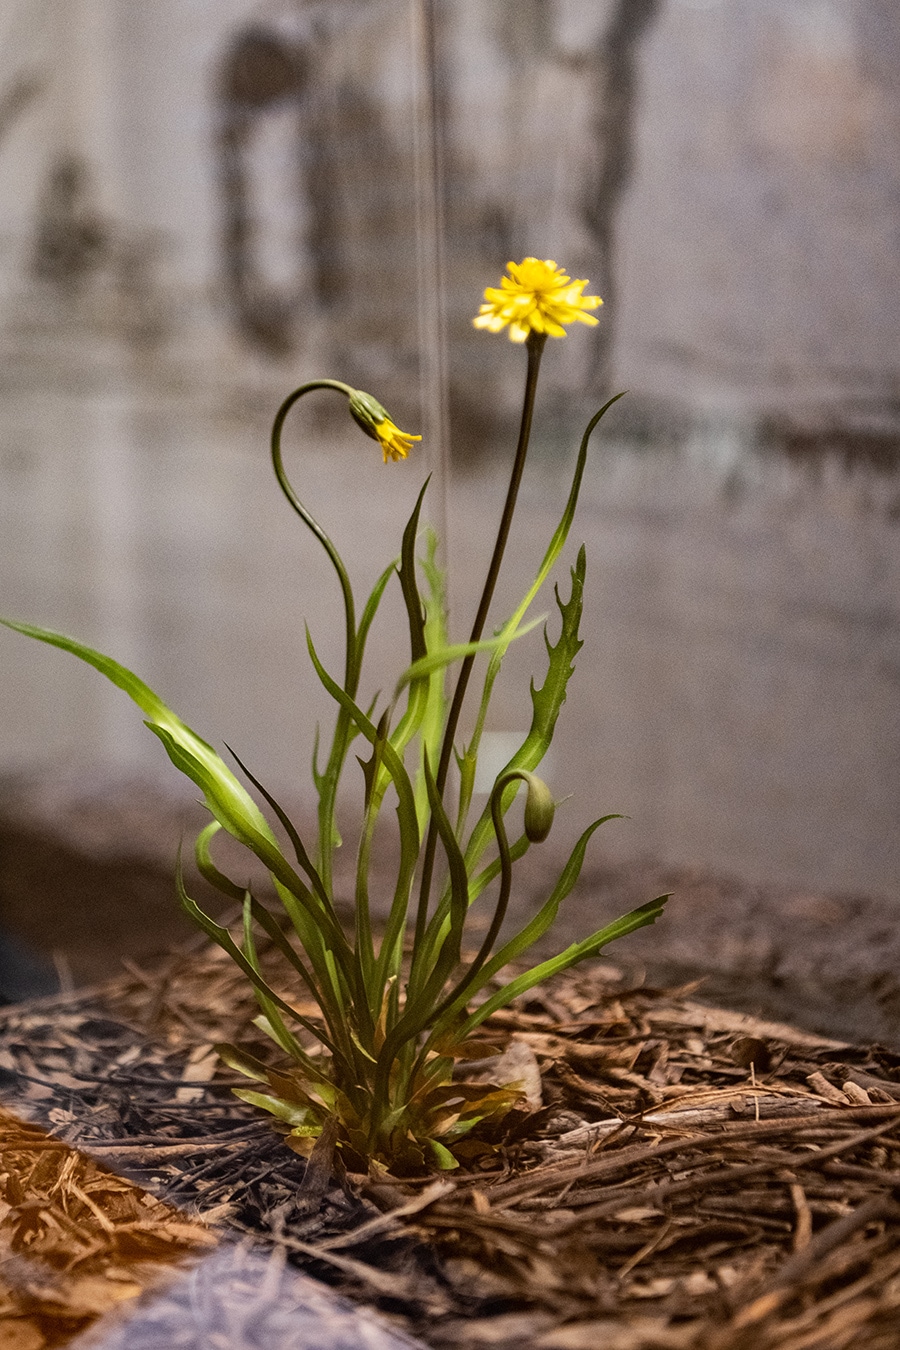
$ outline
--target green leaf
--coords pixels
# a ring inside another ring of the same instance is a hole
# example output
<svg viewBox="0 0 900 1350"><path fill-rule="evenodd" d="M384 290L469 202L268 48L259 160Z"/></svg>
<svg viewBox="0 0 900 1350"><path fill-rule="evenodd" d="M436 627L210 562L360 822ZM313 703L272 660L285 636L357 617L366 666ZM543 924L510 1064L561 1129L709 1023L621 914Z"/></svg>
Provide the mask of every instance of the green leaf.
<svg viewBox="0 0 900 1350"><path fill-rule="evenodd" d="M370 991L369 1008L380 1007L380 994L392 973L391 958L401 940L408 897L419 856L420 836L412 784L402 760L389 739L382 746L383 761L397 792L397 815L400 833L401 852L397 887L383 938L375 973L375 986ZM307 629L307 644L316 673L327 691L353 721L370 745L374 746L378 740L377 728L349 695L332 679L319 660L311 636Z"/></svg>
<svg viewBox="0 0 900 1350"><path fill-rule="evenodd" d="M254 995L272 1037L280 1047L298 1063L305 1066L310 1058L285 1023L276 1005L262 986L262 981L254 989ZM253 931L253 920L261 915L269 916L247 889L243 903L244 954L258 976L262 975L259 963ZM322 999L314 983L276 925L273 925L282 941L282 950L287 949L291 958L291 964L298 970L311 993L322 1007Z"/></svg>
<svg viewBox="0 0 900 1350"><path fill-rule="evenodd" d="M378 730L354 700L330 676L320 661L308 629L307 630L307 647L315 670L325 689L348 715L371 746L375 746L379 742ZM400 799L411 808L413 823L415 815L411 781L402 762L388 739L382 743L382 752L385 764ZM415 847L418 854L418 839Z"/></svg>
<svg viewBox="0 0 900 1350"><path fill-rule="evenodd" d="M410 633L411 653L414 665L426 653L425 626L425 616L416 578L415 547L422 502L430 480L430 474L421 489L403 534L400 565L398 572L407 613Z"/></svg>
<svg viewBox="0 0 900 1350"><path fill-rule="evenodd" d="M275 1117L295 1127L302 1128L315 1123L315 1116L309 1107L290 1103L278 1097L248 1089L233 1088L232 1091L235 1096L248 1103L264 1110Z"/></svg>
<svg viewBox="0 0 900 1350"><path fill-rule="evenodd" d="M195 843L195 858L198 870L205 880L223 894L242 903L245 890L234 883L216 868L212 860L209 846L213 837L223 828L218 820L212 820L199 834Z"/></svg>
<svg viewBox="0 0 900 1350"><path fill-rule="evenodd" d="M481 967L474 982L462 981L460 993L448 1000L443 1008L426 1045L434 1043L460 1013L465 1003L491 980L496 973L528 951L552 925L556 918L561 904L576 884L582 868L589 840L598 827L619 816L608 815L592 823L582 834L572 851L548 899L526 926Z"/></svg>
<svg viewBox="0 0 900 1350"><path fill-rule="evenodd" d="M424 1141L433 1159L440 1170L453 1170L458 1168L460 1164L450 1151L443 1145L436 1140L429 1138Z"/></svg>
<svg viewBox="0 0 900 1350"><path fill-rule="evenodd" d="M255 990L261 990L279 1010L283 1012L309 1032L333 1054L337 1053L333 1044L323 1030L295 1010L283 999L273 991L234 941L227 929L217 923L200 908L188 895L184 886L180 858L176 870L176 884L179 900L186 913L206 934L224 950L247 977ZM309 1070L315 1069L310 1058L306 1057L303 1066Z"/></svg>
<svg viewBox="0 0 900 1350"><path fill-rule="evenodd" d="M594 430L607 411L624 393L619 393L608 400L590 420L581 441L568 499L560 522L551 540L534 581L517 608L500 631L501 641L489 662L474 731L468 748L472 763L467 762L463 768L458 817L458 831L460 835L469 809L474 781L474 761L477 756L494 685L504 654L518 627L556 562L566 542L573 521L585 468L589 441ZM533 763L510 762L506 767L535 768L539 760ZM483 816L475 830L481 831L485 823Z"/></svg>
<svg viewBox="0 0 900 1350"><path fill-rule="evenodd" d="M397 560L392 560L383 571L376 582L364 608L357 632L356 651L357 662L361 666L368 633L376 614L385 590L390 580L397 568Z"/></svg>
<svg viewBox="0 0 900 1350"><path fill-rule="evenodd" d="M435 671L429 679L425 711L421 721L418 764L415 786L416 801L420 831L425 832L429 814L427 788L424 776L424 756L428 755L432 763L438 763L446 718L447 704L444 671ZM447 599L444 573L437 560L438 541L435 531L430 528L426 531L426 552L420 563L427 584L425 636L427 653L439 651L448 647L447 618Z"/></svg>
<svg viewBox="0 0 900 1350"><path fill-rule="evenodd" d="M213 816L225 829L254 853L271 872L277 883L293 895L308 915L305 937L315 947L317 929L321 929L349 972L348 944L334 916L315 903L311 893L281 853L274 836L260 810L217 753L175 714L140 678L116 661L73 639L55 632L7 620L0 620L8 627L72 654L92 666L130 696L147 717L147 725L162 742L173 764L199 787Z"/></svg>
<svg viewBox="0 0 900 1350"><path fill-rule="evenodd" d="M464 859L437 789L436 783L426 759L425 770L430 804L440 839L447 857L449 873L449 894L447 923L440 933L435 932L432 941L424 940L413 949L409 983L410 993L405 1018L420 1019L423 1026L453 969L459 962L465 921L468 911L468 878Z"/></svg>
<svg viewBox="0 0 900 1350"><path fill-rule="evenodd" d="M269 848L274 844L274 839L259 809L216 752L176 715L139 677L116 661L74 639L50 630L4 619L2 623L9 628L70 653L92 666L128 695L146 715L150 727L161 739L173 763L201 789L211 812L231 834L252 847L262 842Z"/></svg>
<svg viewBox="0 0 900 1350"><path fill-rule="evenodd" d="M551 744L560 710L565 700L568 682L574 670L574 660L583 643L578 633L583 609L583 597L586 561L583 545L571 573L572 587L568 601L562 601L557 587L555 597L562 621L559 639L552 645L545 631L545 643L548 655L548 668L544 683L539 689L531 684L532 722L525 740L501 771L498 777L515 770L535 770ZM465 853L467 869L472 873L493 835L490 800L473 828ZM512 782L503 792L502 809L506 813L516 793L516 785Z"/></svg>
<svg viewBox="0 0 900 1350"><path fill-rule="evenodd" d="M255 1056L232 1043L216 1043L213 1048L227 1066L244 1075L262 1082L268 1082L268 1066Z"/></svg>
<svg viewBox="0 0 900 1350"><path fill-rule="evenodd" d="M395 687L395 695L399 694L405 686L427 676L471 655L483 651L493 651L503 642L507 648L512 639L504 640L500 635L474 642L470 642L448 645L437 651L431 652L412 663L400 676ZM530 621L519 629L513 637L517 639L526 635L546 619L546 615L541 615Z"/></svg>
<svg viewBox="0 0 900 1350"><path fill-rule="evenodd" d="M603 948L622 936L655 922L661 915L670 895L663 895L623 916L581 942L573 944L562 952L512 980L484 1003L467 1019L460 1030L460 1035L468 1035L494 1012L508 1004L525 992L555 975L586 959L596 956Z"/></svg>
<svg viewBox="0 0 900 1350"><path fill-rule="evenodd" d="M290 840L299 864L311 883L314 892L322 903L323 907L333 915L333 905L320 876L313 864L298 832L293 823L275 798L251 772L232 748L228 746L229 751L244 774L257 789L275 813Z"/></svg>
<svg viewBox="0 0 900 1350"><path fill-rule="evenodd" d="M463 858L426 758L425 770L430 802L439 836L447 857L450 879L449 919L444 932L435 936L434 942L414 944L408 989L408 1000L403 1013L386 1037L378 1057L378 1075L376 1079L376 1092L386 1083L398 1048L427 1026L443 987L460 958L460 951L466 915L468 911L468 881Z"/></svg>

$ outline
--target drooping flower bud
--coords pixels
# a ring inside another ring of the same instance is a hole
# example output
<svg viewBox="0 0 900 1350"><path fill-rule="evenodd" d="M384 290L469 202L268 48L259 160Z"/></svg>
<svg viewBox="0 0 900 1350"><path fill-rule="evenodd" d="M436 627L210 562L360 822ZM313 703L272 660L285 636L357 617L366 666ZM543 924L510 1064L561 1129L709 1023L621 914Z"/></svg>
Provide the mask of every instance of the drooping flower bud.
<svg viewBox="0 0 900 1350"><path fill-rule="evenodd" d="M401 460L406 458L413 442L421 440L421 436L415 436L400 430L392 421L383 406L369 394L355 389L349 396L349 410L354 419L364 432L381 445L384 462Z"/></svg>
<svg viewBox="0 0 900 1350"><path fill-rule="evenodd" d="M527 838L533 843L542 842L548 835L552 826L555 812L555 805L551 792L544 781L532 773L522 774L527 784L527 794L524 812L524 827Z"/></svg>
<svg viewBox="0 0 900 1350"><path fill-rule="evenodd" d="M388 418L386 411L380 403L372 396L360 390L354 390L349 398L349 410L354 419L364 432L373 439L377 439L375 427Z"/></svg>

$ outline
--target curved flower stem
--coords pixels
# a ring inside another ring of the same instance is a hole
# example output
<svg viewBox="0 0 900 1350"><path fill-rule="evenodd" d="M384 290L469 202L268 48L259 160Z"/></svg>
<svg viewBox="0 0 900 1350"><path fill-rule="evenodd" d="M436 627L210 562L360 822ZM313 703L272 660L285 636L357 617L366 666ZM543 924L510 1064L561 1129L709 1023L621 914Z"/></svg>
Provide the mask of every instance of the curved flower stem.
<svg viewBox="0 0 900 1350"><path fill-rule="evenodd" d="M471 642L480 641L493 596L510 530L528 449L541 358L547 335L531 331L526 343L528 362L518 442L506 498L487 575L470 637ZM462 662L446 724L435 781L438 794L443 797L454 747L454 741L475 657L474 652ZM425 847L413 949L418 946L425 931L438 836L435 820L432 815Z"/></svg>
<svg viewBox="0 0 900 1350"><path fill-rule="evenodd" d="M344 382L330 379L317 379L300 386L283 401L274 419L271 435L271 453L274 470L279 484L288 502L325 549L338 576L344 602L346 643L344 689L351 698L355 697L360 676L363 635L357 632L354 599L347 571L333 542L302 502L291 485L284 468L281 449L281 433L287 415L296 402L307 393L320 389L333 389L350 399L355 391ZM334 817L338 781L350 738L350 719L345 709L340 709L328 763L322 775L315 774L319 792L319 829L318 872L329 896L331 891L333 845L335 837Z"/></svg>
<svg viewBox="0 0 900 1350"><path fill-rule="evenodd" d="M333 389L350 398L355 391L344 382L328 379L318 379L306 383L294 391L283 401L274 419L271 435L271 453L274 470L279 484L289 503L326 550L338 576L342 591L345 611L346 641L345 670L345 690L351 697L355 696L359 675L356 651L357 641L354 598L347 572L334 544L294 491L284 468L281 450L281 432L288 413L301 396L318 389Z"/></svg>

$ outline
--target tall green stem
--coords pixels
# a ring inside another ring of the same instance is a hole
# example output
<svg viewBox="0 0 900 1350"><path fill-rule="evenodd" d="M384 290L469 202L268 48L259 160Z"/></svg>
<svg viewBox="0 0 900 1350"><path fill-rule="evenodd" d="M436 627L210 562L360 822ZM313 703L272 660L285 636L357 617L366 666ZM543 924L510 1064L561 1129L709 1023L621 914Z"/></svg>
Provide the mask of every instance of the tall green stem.
<svg viewBox="0 0 900 1350"><path fill-rule="evenodd" d="M511 526L528 449L541 358L547 335L532 332L526 342L528 362L518 442L505 502L489 567L470 638L471 643L479 641L482 635L494 593ZM462 663L447 719L435 781L438 794L443 798L453 752L454 741L475 657L473 652ZM426 925L438 836L437 826L432 814L424 852L419 902L416 921L414 948L420 944Z"/></svg>

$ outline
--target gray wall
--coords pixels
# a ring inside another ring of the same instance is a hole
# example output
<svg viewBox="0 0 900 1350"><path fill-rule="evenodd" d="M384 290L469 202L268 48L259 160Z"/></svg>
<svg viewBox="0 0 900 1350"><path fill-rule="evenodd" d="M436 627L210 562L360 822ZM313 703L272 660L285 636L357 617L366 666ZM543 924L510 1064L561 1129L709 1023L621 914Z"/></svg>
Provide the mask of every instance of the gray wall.
<svg viewBox="0 0 900 1350"><path fill-rule="evenodd" d="M526 500L503 587L511 603L515 568L532 566L561 499L578 426L608 388L629 387L593 460L576 534L590 546L587 641L564 713L551 773L572 832L594 809L629 812L602 847L813 885L891 891L897 882L900 713L897 240L900 11L888 0L667 0L624 3L440 0L437 73L450 395L457 469L451 492L432 439L407 465L382 468L369 445L315 413L292 434L291 464L361 578L388 559L426 467L437 471L432 512L441 525L448 493L455 631L465 631L502 486L522 374L521 351L470 328L471 314L509 256L554 256L605 296L601 330L580 329L548 350ZM272 32L304 61L296 95L251 113L242 143L249 203L249 290L237 297L224 232L236 209L221 140L235 109L221 97L228 44L258 12L248 3L130 5L123 0L1 3L0 79L0 610L71 630L132 664L212 741L231 740L257 771L293 797L303 792L314 716L328 714L306 674L302 618L320 635L332 620L331 580L267 478L265 441L270 413L293 383L322 372L361 382L387 401L401 425L437 427L428 214L426 91L416 7L367 0L284 6ZM161 752L121 697L78 668L10 634L1 638L0 772L60 765L157 773ZM515 654L493 726L498 750L521 727L536 644ZM63 156L78 155L86 174L74 217L48 191ZM73 227L83 246L68 271L47 265L47 243ZM373 644L373 686L387 679L393 644L388 633Z"/></svg>

